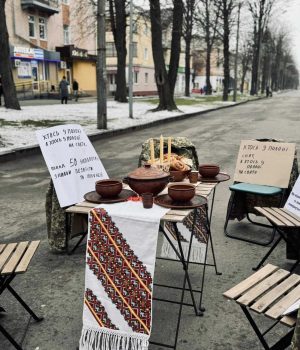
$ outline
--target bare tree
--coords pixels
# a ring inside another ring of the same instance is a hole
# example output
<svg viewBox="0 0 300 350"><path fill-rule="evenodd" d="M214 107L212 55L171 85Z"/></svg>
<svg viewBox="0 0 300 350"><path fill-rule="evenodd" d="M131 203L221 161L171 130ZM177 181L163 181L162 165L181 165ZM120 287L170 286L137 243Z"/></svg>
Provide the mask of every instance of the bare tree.
<svg viewBox="0 0 300 350"><path fill-rule="evenodd" d="M224 72L223 89L223 101L228 101L228 95L230 79L230 55L229 44L231 28L231 25L233 21L233 11L236 4L236 0L215 0L217 6L220 10L220 15L222 27L220 32L223 44L223 68Z"/></svg>
<svg viewBox="0 0 300 350"><path fill-rule="evenodd" d="M247 73L250 69L251 62L252 58L252 45L250 41L251 40L247 40L242 44L241 49L239 54L241 63L241 79L240 92L243 93L244 91L245 80L246 78Z"/></svg>
<svg viewBox="0 0 300 350"><path fill-rule="evenodd" d="M193 31L195 15L195 11L198 4L200 0L185 0L184 5L184 12L183 33L183 37L185 41L185 96L190 96L190 85L191 65L190 67L191 61L191 44L193 37Z"/></svg>
<svg viewBox="0 0 300 350"><path fill-rule="evenodd" d="M171 53L169 65L169 72L167 72L165 63L162 39L162 29L161 6L159 0L149 0L152 40L152 49L155 68L155 75L159 98L159 105L153 111L162 110L172 110L177 109L174 99L174 91L176 82L178 66L179 66L180 48L180 43L182 32L183 10L183 5L182 0L174 0L173 15L172 40L171 45Z"/></svg>
<svg viewBox="0 0 300 350"><path fill-rule="evenodd" d="M261 54L261 48L263 36L269 20L271 12L276 0L249 0L248 3L249 10L252 16L253 22L253 51L252 70L252 74L251 89L250 94L254 95L258 93L259 85L259 69Z"/></svg>
<svg viewBox="0 0 300 350"><path fill-rule="evenodd" d="M10 58L9 37L6 23L5 6L6 0L2 0L0 3L0 71L2 83L5 106L7 108L18 110L21 109L18 101L12 73L11 61Z"/></svg>
<svg viewBox="0 0 300 350"><path fill-rule="evenodd" d="M200 0L201 6L198 10L196 17L196 21L200 26L204 34L204 38L206 47L206 87L205 91L207 95L211 95L212 91L212 87L210 78L211 76L211 58L212 50L217 38L220 31L219 25L220 23L220 3L213 0Z"/></svg>

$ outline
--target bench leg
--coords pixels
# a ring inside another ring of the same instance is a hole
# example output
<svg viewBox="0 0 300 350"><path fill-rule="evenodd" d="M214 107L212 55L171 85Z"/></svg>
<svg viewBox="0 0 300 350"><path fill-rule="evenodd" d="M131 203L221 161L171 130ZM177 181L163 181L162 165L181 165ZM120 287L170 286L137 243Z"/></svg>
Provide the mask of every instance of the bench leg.
<svg viewBox="0 0 300 350"><path fill-rule="evenodd" d="M38 317L32 310L24 301L11 286L7 286L7 288L10 292L19 302L26 310L34 319L34 320L38 322L43 320L43 318Z"/></svg>
<svg viewBox="0 0 300 350"><path fill-rule="evenodd" d="M282 350L287 348L291 343L293 336L294 332L294 328L293 328L282 338L274 345L269 349L272 350Z"/></svg>
<svg viewBox="0 0 300 350"><path fill-rule="evenodd" d="M22 350L22 348L14 339L0 324L0 331L9 341L17 350Z"/></svg>
<svg viewBox="0 0 300 350"><path fill-rule="evenodd" d="M246 316L252 327L259 339L265 350L270 350L270 348L265 340L263 336L253 319L251 315L245 306L240 305L243 311Z"/></svg>

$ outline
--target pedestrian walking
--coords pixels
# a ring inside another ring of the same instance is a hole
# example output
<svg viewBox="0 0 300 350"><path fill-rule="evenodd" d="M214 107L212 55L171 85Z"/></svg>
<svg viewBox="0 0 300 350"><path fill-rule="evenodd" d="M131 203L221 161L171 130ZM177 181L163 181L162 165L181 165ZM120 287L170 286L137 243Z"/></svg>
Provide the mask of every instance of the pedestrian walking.
<svg viewBox="0 0 300 350"><path fill-rule="evenodd" d="M3 89L2 82L2 78L0 75L0 107L2 104L2 99Z"/></svg>
<svg viewBox="0 0 300 350"><path fill-rule="evenodd" d="M73 86L72 84L74 98L76 102L78 101L79 93L79 85L76 79L73 80Z"/></svg>
<svg viewBox="0 0 300 350"><path fill-rule="evenodd" d="M272 91L268 85L266 88L266 97L272 97Z"/></svg>
<svg viewBox="0 0 300 350"><path fill-rule="evenodd" d="M64 75L61 81L60 80L59 86L61 98L61 104L63 104L65 102L66 105L68 101L69 92L68 88L69 86L69 82L67 81L65 76Z"/></svg>

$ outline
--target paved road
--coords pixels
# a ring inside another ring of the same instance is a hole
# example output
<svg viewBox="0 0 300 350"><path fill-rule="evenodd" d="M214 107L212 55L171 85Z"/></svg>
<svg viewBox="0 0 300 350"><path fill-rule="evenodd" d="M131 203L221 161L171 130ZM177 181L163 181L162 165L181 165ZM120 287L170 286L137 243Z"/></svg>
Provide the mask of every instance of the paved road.
<svg viewBox="0 0 300 350"><path fill-rule="evenodd" d="M1 185L0 190L0 206L2 217L0 225L1 242L29 239L42 239L42 244L29 271L14 282L17 288L37 312L44 315L45 319L41 324L31 323L23 343L25 349L56 350L68 350L75 349L80 335L84 273L84 246L72 256L56 255L49 252L46 239L44 200L49 176L43 160L41 156L32 156L18 161L0 164ZM94 145L111 177L122 177L136 167L142 143L147 137L156 137L161 134L175 136L185 136L191 139L196 145L200 162L215 162L220 164L222 169L233 174L240 139L271 138L279 138L291 142L296 142L299 150L300 110L300 92L289 92L269 99L250 103L233 108L217 111L177 122L170 122L163 125L95 142ZM221 293L251 273L251 268L268 249L225 238L222 231L227 203L229 196L228 183L218 186L212 226L219 269L223 272L223 276L216 276L212 268L208 268L204 301L207 311L204 317L195 317L189 307L184 309L178 349L201 350L259 349L261 348L240 309L232 303L225 301ZM171 343L175 325L176 307L155 303L154 316L153 339ZM27 316L7 293L3 293L1 302L10 312L5 316L0 316L0 323L7 322L9 330L20 340L24 335ZM156 279L161 282L182 280L182 272L172 264L157 262ZM288 268L289 264L284 258L284 245L269 260ZM11 349L0 334L1 349ZM200 283L196 269L192 269L192 274L196 279L195 285L199 287ZM167 297L166 292L160 291L156 293Z"/></svg>

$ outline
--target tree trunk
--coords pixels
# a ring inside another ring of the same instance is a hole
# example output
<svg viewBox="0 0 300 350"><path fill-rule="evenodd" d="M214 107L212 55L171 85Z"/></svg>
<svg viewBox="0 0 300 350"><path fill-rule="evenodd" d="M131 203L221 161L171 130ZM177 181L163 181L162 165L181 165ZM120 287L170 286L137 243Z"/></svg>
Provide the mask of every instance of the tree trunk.
<svg viewBox="0 0 300 350"><path fill-rule="evenodd" d="M159 0L149 0L150 8L151 29L152 37L152 46L153 56L155 68L155 74L156 82L158 90L159 98L159 106L153 111L164 110L173 110L177 109L169 83L167 71L165 65L162 42L161 12Z"/></svg>
<svg viewBox="0 0 300 350"><path fill-rule="evenodd" d="M212 88L210 79L211 73L211 51L209 45L207 46L206 59L206 95L211 95L212 93Z"/></svg>
<svg viewBox="0 0 300 350"><path fill-rule="evenodd" d="M190 76L191 72L190 63L191 55L190 51L191 47L191 37L187 37L186 39L185 56L185 96L189 97L190 95Z"/></svg>
<svg viewBox="0 0 300 350"><path fill-rule="evenodd" d="M126 2L123 0L110 0L109 4L110 6L110 13L111 23L117 55L117 64L116 85L115 100L119 102L127 102L127 96L126 73L126 58L127 54L126 43Z"/></svg>
<svg viewBox="0 0 300 350"><path fill-rule="evenodd" d="M21 109L18 101L15 87L13 78L11 62L10 58L9 37L7 28L6 24L5 7L5 0L1 0L0 3L0 72L2 79L3 94L4 98L5 106L7 108L18 110Z"/></svg>
<svg viewBox="0 0 300 350"><path fill-rule="evenodd" d="M230 76L230 68L229 61L230 57L229 46L229 37L230 33L229 20L229 15L227 10L226 9L223 13L224 26L223 41L223 50L224 60L223 67L224 71L223 96L223 101L228 101L228 95Z"/></svg>
<svg viewBox="0 0 300 350"><path fill-rule="evenodd" d="M168 77L169 77L170 89L173 96L174 92L176 83L180 57L181 49L182 26L183 22L183 15L184 9L182 0L174 0L173 17L172 34L171 49L171 53L170 57Z"/></svg>

